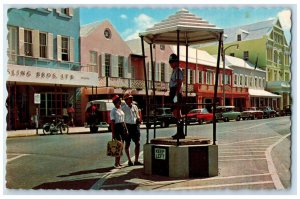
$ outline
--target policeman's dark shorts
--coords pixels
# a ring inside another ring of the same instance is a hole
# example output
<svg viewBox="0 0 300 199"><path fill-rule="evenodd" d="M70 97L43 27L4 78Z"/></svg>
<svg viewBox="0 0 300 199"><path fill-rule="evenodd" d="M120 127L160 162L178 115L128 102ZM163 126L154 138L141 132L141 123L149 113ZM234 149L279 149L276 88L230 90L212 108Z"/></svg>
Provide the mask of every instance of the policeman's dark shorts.
<svg viewBox="0 0 300 199"><path fill-rule="evenodd" d="M115 135L114 139L121 141L126 140L127 138L127 137L125 133L125 129L122 123L116 123L115 126Z"/></svg>
<svg viewBox="0 0 300 199"><path fill-rule="evenodd" d="M128 131L128 135L126 141L125 139L126 143L130 143L131 141L131 140L136 143L136 142L140 141L140 129L138 125L134 124L126 124Z"/></svg>
<svg viewBox="0 0 300 199"><path fill-rule="evenodd" d="M173 100L176 94L176 92L177 88L175 87L171 87L170 90L169 99L169 103L171 104L171 108L172 112L174 108L174 104ZM177 96L177 102L180 103L182 102L182 95L180 92Z"/></svg>

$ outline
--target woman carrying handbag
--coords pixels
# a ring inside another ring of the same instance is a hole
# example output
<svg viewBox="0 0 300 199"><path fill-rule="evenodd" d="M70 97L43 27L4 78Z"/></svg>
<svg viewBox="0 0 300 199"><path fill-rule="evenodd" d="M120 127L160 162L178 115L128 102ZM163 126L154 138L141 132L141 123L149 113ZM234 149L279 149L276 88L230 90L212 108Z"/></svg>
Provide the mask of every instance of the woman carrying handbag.
<svg viewBox="0 0 300 199"><path fill-rule="evenodd" d="M126 127L126 125L124 121L125 117L125 115L121 108L121 98L117 95L115 95L112 99L115 107L111 110L110 115L111 120L112 138L113 140L117 140L123 143L128 135L128 131ZM121 155L115 157L115 162L114 167L116 168L120 168L121 166L120 162L121 156Z"/></svg>

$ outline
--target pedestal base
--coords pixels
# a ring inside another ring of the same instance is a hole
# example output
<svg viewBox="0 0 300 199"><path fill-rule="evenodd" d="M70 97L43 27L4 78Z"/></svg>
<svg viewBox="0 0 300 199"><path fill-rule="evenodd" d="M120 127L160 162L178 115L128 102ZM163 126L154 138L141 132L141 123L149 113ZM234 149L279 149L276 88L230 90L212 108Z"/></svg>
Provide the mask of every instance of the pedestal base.
<svg viewBox="0 0 300 199"><path fill-rule="evenodd" d="M184 139L180 139L179 146L177 146L177 140L172 140L174 139L167 137L169 138L159 138L151 140L151 144L144 144L144 169L145 173L150 175L154 174L172 177L210 177L218 175L218 146L210 144L210 140L204 138L196 137L187 137Z"/></svg>

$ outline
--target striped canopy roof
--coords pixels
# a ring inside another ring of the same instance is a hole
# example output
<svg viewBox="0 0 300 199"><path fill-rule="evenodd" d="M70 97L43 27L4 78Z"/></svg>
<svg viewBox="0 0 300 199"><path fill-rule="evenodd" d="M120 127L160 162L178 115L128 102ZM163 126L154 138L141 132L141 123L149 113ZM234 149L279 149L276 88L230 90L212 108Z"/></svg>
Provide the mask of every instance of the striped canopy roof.
<svg viewBox="0 0 300 199"><path fill-rule="evenodd" d="M139 35L144 37L144 40L148 43L174 44L177 44L177 30L180 32L179 37L179 41L180 45L185 45L187 41L188 45L195 44L199 44L218 40L223 29L215 26L191 13L187 9L182 9L159 23L150 28L146 29L146 31L139 34Z"/></svg>

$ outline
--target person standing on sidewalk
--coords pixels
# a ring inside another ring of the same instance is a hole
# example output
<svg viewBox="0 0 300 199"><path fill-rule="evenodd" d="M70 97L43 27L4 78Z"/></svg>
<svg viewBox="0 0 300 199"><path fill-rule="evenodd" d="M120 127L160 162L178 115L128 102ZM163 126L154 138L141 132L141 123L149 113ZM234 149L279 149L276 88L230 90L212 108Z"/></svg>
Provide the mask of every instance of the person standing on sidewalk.
<svg viewBox="0 0 300 199"><path fill-rule="evenodd" d="M125 94L123 99L125 100L125 104L122 107L123 112L124 110L125 116L125 122L128 129L128 136L126 140L125 141L125 152L127 156L128 160L128 166L138 165L142 165L143 164L138 161L140 150L140 127L139 129L140 122L140 118L138 108L135 104L131 103L133 102L133 96L130 94ZM132 163L130 153L130 145L131 139L135 144L135 158L134 163Z"/></svg>
<svg viewBox="0 0 300 199"><path fill-rule="evenodd" d="M169 100L172 105L173 114L174 116L177 120L177 133L171 137L174 139L184 139L185 137L183 130L183 124L181 112L182 92L183 76L183 72L181 68L179 66L179 59L177 55L173 53L169 57L169 63L173 70L171 75L169 84L170 90L170 96Z"/></svg>
<svg viewBox="0 0 300 199"><path fill-rule="evenodd" d="M67 107L67 111L69 118L69 125L74 127L75 125L74 124L74 120L75 110L70 102L68 109Z"/></svg>
<svg viewBox="0 0 300 199"><path fill-rule="evenodd" d="M113 103L115 107L111 110L110 115L111 121L112 137L113 141L114 139L120 141L124 143L124 142L127 138L128 135L128 131L124 120L125 119L125 115L122 109L121 108L121 98L117 95L115 95L112 99ZM120 163L121 156L117 156L119 157L115 157L115 168L120 168L121 164Z"/></svg>

